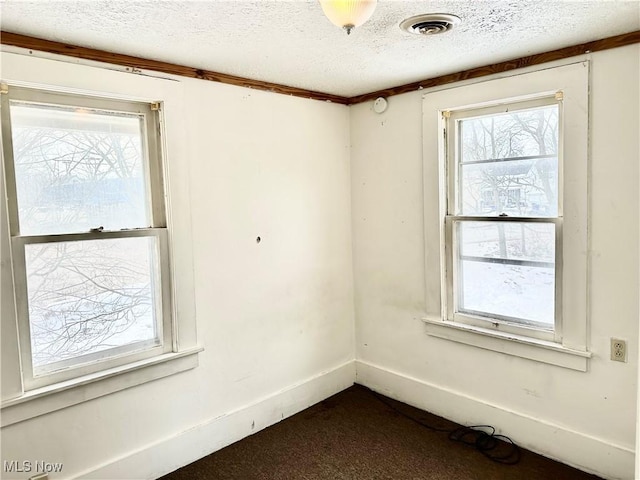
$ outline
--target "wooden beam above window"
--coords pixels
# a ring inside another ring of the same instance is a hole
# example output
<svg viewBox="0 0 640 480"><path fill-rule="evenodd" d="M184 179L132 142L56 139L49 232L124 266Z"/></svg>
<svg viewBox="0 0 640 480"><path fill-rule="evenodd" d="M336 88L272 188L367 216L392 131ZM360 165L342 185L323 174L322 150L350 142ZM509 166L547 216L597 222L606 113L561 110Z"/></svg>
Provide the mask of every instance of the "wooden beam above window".
<svg viewBox="0 0 640 480"><path fill-rule="evenodd" d="M150 70L175 75L211 81L287 95L347 105L351 105L373 100L378 97L387 97L424 89L509 71L594 52L640 43L640 30L581 44L532 55L436 77L351 97L346 97L242 77L170 63L79 46L4 31L0 32L0 43L11 46L124 66L136 70Z"/></svg>

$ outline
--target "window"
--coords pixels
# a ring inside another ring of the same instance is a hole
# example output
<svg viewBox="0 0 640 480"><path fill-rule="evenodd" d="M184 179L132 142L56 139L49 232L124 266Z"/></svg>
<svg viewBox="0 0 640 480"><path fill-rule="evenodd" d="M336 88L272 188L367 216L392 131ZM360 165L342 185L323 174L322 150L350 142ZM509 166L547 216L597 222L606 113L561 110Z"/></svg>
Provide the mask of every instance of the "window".
<svg viewBox="0 0 640 480"><path fill-rule="evenodd" d="M557 292L561 277L561 257L562 205L558 192L562 161L559 148L561 101L554 96L547 96L539 99L443 113L445 118L447 173L446 257L447 271L448 318L460 322L552 340L561 329L561 293Z"/></svg>
<svg viewBox="0 0 640 480"><path fill-rule="evenodd" d="M428 335L489 350L582 371L587 369L590 354L588 350L587 273L589 68L588 60L429 92L423 95L423 140L426 310L424 320Z"/></svg>
<svg viewBox="0 0 640 480"><path fill-rule="evenodd" d="M3 100L2 120L12 259L24 389L28 390L171 351L172 346L168 251L157 111L149 104L63 94L12 86Z"/></svg>
<svg viewBox="0 0 640 480"><path fill-rule="evenodd" d="M1 427L198 367L199 345L197 340L193 266L192 219L182 213L190 208L189 166L184 118L183 85L177 81L4 52L2 86L0 90L3 160L0 164L0 303ZM48 84L42 85L42 71L46 71Z"/></svg>

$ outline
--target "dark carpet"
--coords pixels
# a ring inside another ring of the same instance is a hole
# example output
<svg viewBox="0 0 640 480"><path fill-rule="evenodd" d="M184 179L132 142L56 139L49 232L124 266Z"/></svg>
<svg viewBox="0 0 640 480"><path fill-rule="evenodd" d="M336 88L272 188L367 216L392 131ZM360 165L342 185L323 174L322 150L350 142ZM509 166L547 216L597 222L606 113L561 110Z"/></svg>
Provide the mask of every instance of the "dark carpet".
<svg viewBox="0 0 640 480"><path fill-rule="evenodd" d="M163 477L162 480L234 479L250 480L323 479L329 480L346 479L410 479L441 480L466 479L535 480L539 479L582 480L598 478L523 449L517 450L509 443L484 436L478 438L480 449L476 448L474 434L447 420L375 394L364 387L356 385L287 419ZM454 431L453 437L461 441L452 441L447 431ZM422 423L439 430L430 429L418 423ZM487 451L494 443L496 448Z"/></svg>

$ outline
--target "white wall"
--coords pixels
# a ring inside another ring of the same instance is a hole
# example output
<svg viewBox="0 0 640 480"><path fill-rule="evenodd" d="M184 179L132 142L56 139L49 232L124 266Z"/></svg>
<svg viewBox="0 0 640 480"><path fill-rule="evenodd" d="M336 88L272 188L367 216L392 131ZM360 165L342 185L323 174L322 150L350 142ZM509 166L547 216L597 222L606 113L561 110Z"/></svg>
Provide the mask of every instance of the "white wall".
<svg viewBox="0 0 640 480"><path fill-rule="evenodd" d="M639 45L592 54L590 138L591 142L589 289L589 347L593 355L587 373L553 366L427 336L421 319L425 311L422 163L422 96L425 91L390 97L388 110L380 115L373 112L371 102L351 107L352 172L352 222L355 284L357 382L462 423L492 423L522 445L581 468L615 478L633 478L634 459L638 320L638 220ZM629 363L616 363L609 360L609 337L627 339Z"/></svg>
<svg viewBox="0 0 640 480"><path fill-rule="evenodd" d="M183 85L185 143L183 161L190 171L190 198L171 208L179 215L191 215L198 340L204 348L198 368L2 428L2 460L64 462L63 473L50 478L153 478L181 466L341 390L353 383L353 303L350 213L349 116L348 107L201 81L179 78ZM43 82L51 81L52 73L76 78L93 67L50 61L2 53L3 78L15 78L19 71L38 72ZM132 75L103 70L102 77ZM27 478L30 473L6 475L2 478Z"/></svg>

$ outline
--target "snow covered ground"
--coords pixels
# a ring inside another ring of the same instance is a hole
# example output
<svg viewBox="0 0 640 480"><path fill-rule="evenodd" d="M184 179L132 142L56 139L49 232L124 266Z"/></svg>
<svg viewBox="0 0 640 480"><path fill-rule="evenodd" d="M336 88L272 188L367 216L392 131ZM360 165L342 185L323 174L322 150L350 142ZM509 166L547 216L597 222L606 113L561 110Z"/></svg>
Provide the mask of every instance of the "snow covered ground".
<svg viewBox="0 0 640 480"><path fill-rule="evenodd" d="M554 307L555 289L554 272L553 268L545 268L464 261L461 269L464 294L460 308L474 311L491 313L504 316L520 318L546 324L553 328L554 322Z"/></svg>

